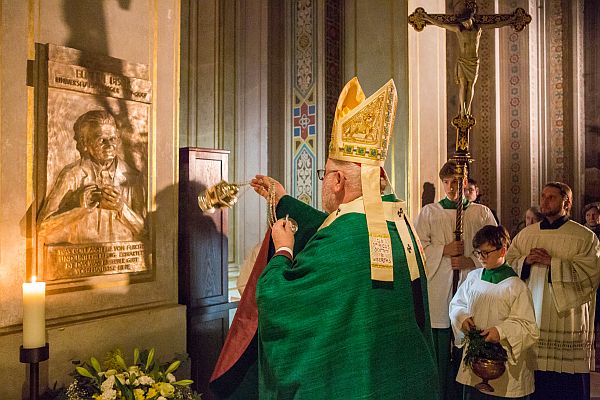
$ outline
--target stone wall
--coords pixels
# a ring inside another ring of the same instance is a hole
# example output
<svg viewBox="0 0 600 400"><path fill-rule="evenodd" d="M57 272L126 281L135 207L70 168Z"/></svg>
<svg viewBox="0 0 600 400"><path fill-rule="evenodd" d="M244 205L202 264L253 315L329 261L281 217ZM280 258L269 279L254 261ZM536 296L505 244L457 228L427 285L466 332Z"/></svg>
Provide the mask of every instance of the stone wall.
<svg viewBox="0 0 600 400"><path fill-rule="evenodd" d="M46 320L51 359L40 364L42 389L57 382L59 386L70 381L71 360L102 356L108 350L119 346L129 355L134 347L155 347L158 354L168 357L185 351L185 307L177 305L177 165L179 74L179 2L134 0L105 1L85 0L45 1L33 0L28 2L1 1L0 10L2 22L0 33L0 138L2 142L0 160L0 291L0 387L0 398L17 399L27 392L26 366L19 363L19 347L22 342L22 282L43 269L42 261L36 258L36 218L45 193L38 193L37 170L41 165L39 138L46 133L36 124L33 64L36 43L50 43L148 66L153 89L148 150L148 167L147 207L153 230L153 272L149 278L135 282L124 275L116 280L114 275L75 287L47 285Z"/></svg>

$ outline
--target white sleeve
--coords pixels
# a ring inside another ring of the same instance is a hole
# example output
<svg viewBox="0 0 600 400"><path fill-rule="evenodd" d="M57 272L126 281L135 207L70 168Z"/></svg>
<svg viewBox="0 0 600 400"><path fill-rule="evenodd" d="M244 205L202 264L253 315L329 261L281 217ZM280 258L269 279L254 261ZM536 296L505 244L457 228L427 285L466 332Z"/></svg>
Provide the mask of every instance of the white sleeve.
<svg viewBox="0 0 600 400"><path fill-rule="evenodd" d="M484 214L483 219L484 226L487 225L497 226L497 223L489 207L485 206L485 210Z"/></svg>
<svg viewBox="0 0 600 400"><path fill-rule="evenodd" d="M535 318L532 297L530 292L525 285L520 285L519 293L512 304L509 316L496 327L500 336L500 342L507 350L509 361L513 365L517 363L523 352L533 346L539 338L540 333Z"/></svg>
<svg viewBox="0 0 600 400"><path fill-rule="evenodd" d="M551 257L551 289L553 293L556 307L558 312L565 312L589 301L595 296L598 283L600 279L600 243L594 232L589 232L587 240L581 240L580 252L569 259L564 259L556 257Z"/></svg>
<svg viewBox="0 0 600 400"><path fill-rule="evenodd" d="M472 282L472 276L468 275L464 283L459 286L449 305L449 314L452 328L454 333L455 343L462 343L464 337L464 333L462 330L462 324L470 316L468 310L468 295Z"/></svg>
<svg viewBox="0 0 600 400"><path fill-rule="evenodd" d="M521 232L514 237L506 255L506 261L515 271L520 278L521 276L522 268L526 257L528 253L526 253L523 247L523 233Z"/></svg>
<svg viewBox="0 0 600 400"><path fill-rule="evenodd" d="M432 234L434 227L431 226L431 219L432 219L430 207L425 206L418 215L416 220L415 227L418 236L422 244L426 259L426 270L427 278L433 277L439 269L443 256L443 250L445 245L432 244Z"/></svg>

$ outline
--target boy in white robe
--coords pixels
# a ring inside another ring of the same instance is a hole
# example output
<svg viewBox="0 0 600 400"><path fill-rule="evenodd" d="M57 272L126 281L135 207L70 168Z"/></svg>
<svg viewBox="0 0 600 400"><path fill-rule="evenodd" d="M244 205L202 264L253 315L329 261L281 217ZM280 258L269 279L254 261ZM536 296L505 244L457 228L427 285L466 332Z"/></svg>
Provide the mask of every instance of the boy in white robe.
<svg viewBox="0 0 600 400"><path fill-rule="evenodd" d="M515 238L507 254L507 260L527 284L532 293L537 323L540 330L538 345L537 367L535 372L536 390L532 398L543 400L577 400L590 398L589 372L594 366L593 349L594 335L593 324L596 301L595 293L600 277L600 242L592 231L568 218L572 202L572 192L568 185L560 182L549 182L543 189L540 202L540 210L545 217L541 222L527 226Z"/></svg>
<svg viewBox="0 0 600 400"><path fill-rule="evenodd" d="M460 354L452 354L457 363L451 362L451 330L448 309L452 295L453 270L459 270L459 285L471 270L482 266L472 254L471 242L476 232L486 225L497 225L490 209L483 205L469 202L461 195L464 207L463 216L463 240L456 242L454 233L456 226L456 203L459 198L458 187L458 180L455 175L455 163L449 160L441 169L439 173L446 196L443 200L423 207L417 217L415 227L424 249L428 284L429 307L441 392L446 400L459 399L463 391L455 381L456 374L450 364L456 369L461 358ZM466 187L467 178L463 182Z"/></svg>
<svg viewBox="0 0 600 400"><path fill-rule="evenodd" d="M474 328L483 329L481 335L485 337L486 342L500 343L509 355L505 373L500 377L490 382L494 389L493 396L479 392L474 386L482 381L465 363L463 358L456 380L464 385L463 400L507 398L516 399L527 399L534 390L535 346L539 333L536 323L531 295L526 285L505 261L505 257L510 240L509 235L504 227L488 225L478 231L473 239L474 254L479 258L484 268L470 272L465 281L458 289L451 302L449 312L455 337L462 340L467 332Z"/></svg>

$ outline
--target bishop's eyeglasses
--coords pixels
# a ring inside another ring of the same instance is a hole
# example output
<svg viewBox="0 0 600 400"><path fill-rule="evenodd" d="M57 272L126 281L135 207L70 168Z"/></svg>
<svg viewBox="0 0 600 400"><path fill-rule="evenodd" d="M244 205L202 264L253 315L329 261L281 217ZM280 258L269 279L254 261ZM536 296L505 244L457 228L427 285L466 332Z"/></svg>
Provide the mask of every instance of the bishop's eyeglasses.
<svg viewBox="0 0 600 400"><path fill-rule="evenodd" d="M327 174L340 171L338 170L330 170L326 172L326 170L324 169L317 169L317 178L322 181Z"/></svg>

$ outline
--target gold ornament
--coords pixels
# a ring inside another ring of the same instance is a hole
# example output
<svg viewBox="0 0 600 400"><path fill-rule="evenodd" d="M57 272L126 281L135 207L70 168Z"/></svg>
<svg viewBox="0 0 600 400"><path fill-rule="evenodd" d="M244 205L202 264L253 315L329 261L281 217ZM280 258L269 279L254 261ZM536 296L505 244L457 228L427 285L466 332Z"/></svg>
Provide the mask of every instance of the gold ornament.
<svg viewBox="0 0 600 400"><path fill-rule="evenodd" d="M276 208L275 197L276 199L275 190L275 185L273 181L269 187L267 197L267 219L269 227L273 227L277 220L276 215ZM297 222L293 219L286 215L285 219L286 223L291 223L291 229L294 234L298 231L298 226Z"/></svg>
<svg viewBox="0 0 600 400"><path fill-rule="evenodd" d="M237 201L239 192L241 187L248 184L248 183L239 184L229 183L223 180L218 183L210 187L198 195L198 205L203 212L211 213L220 208L231 208Z"/></svg>

